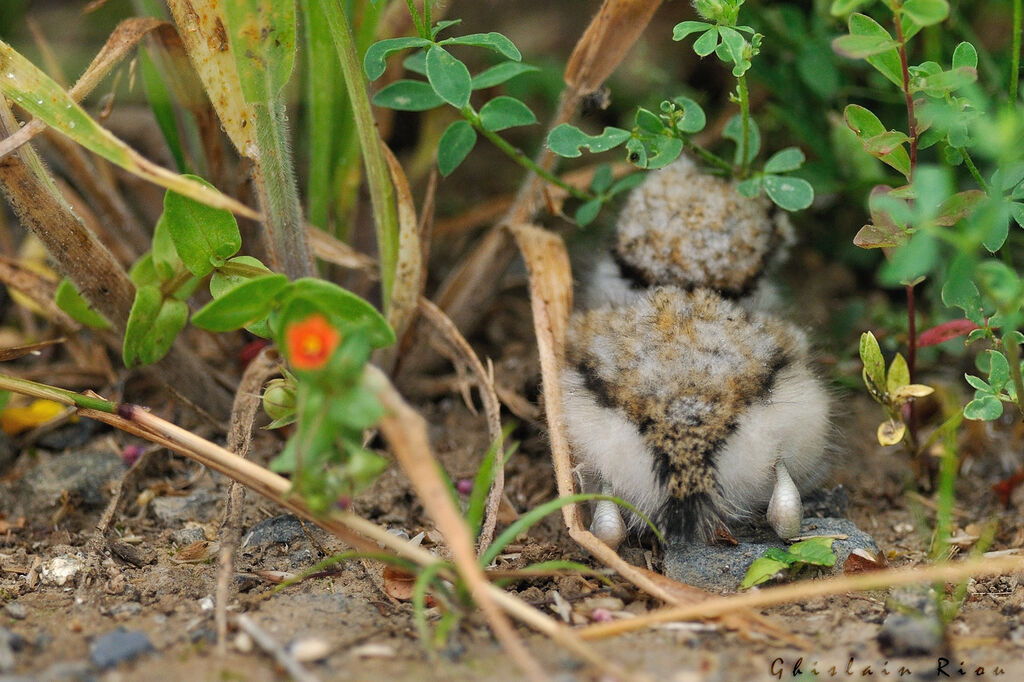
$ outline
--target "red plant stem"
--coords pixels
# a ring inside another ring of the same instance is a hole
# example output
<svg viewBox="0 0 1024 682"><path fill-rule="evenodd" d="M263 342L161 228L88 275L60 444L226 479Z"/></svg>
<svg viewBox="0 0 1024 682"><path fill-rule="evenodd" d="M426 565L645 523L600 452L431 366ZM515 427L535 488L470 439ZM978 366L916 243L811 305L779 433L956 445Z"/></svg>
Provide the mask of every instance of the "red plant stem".
<svg viewBox="0 0 1024 682"><path fill-rule="evenodd" d="M907 361L910 379L913 384L915 377L915 371L917 340L915 310L915 293L913 284L906 285L906 291L908 315L908 350Z"/></svg>
<svg viewBox="0 0 1024 682"><path fill-rule="evenodd" d="M910 140L909 156L910 160L910 172L908 180L912 182L917 160L918 137L914 101L910 89L910 78L905 38L903 33L900 14L896 11L894 18L897 40L899 44L898 49L901 65L904 92L908 117L908 132Z"/></svg>

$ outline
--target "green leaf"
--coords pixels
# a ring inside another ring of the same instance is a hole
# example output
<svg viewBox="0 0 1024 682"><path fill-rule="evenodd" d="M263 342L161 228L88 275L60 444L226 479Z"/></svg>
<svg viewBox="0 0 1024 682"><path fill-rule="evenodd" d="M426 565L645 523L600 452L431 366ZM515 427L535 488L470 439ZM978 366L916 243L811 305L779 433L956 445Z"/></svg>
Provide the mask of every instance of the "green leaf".
<svg viewBox="0 0 1024 682"><path fill-rule="evenodd" d="M537 122L537 118L526 104L517 99L507 96L499 96L486 103L481 109L479 113L481 124L486 130L495 131L503 130L508 128L533 124Z"/></svg>
<svg viewBox="0 0 1024 682"><path fill-rule="evenodd" d="M126 327L122 352L125 365L130 368L138 364L148 365L157 362L168 352L178 333L185 325L188 319L188 307L184 302L171 298L165 299L157 286L150 285L137 289Z"/></svg>
<svg viewBox="0 0 1024 682"><path fill-rule="evenodd" d="M489 68L472 78L471 83L472 90L494 87L503 83L524 73L541 71L538 67L514 61L508 61L496 65Z"/></svg>
<svg viewBox="0 0 1024 682"><path fill-rule="evenodd" d="M717 47L719 40L719 32L717 27L712 27L704 32L693 44L693 51L701 57L705 57L714 52Z"/></svg>
<svg viewBox="0 0 1024 682"><path fill-rule="evenodd" d="M964 376L967 382L974 388L983 393L987 392L990 393L995 393L989 384L979 377L965 373Z"/></svg>
<svg viewBox="0 0 1024 682"><path fill-rule="evenodd" d="M970 67L961 67L947 71L943 71L912 81L912 92L922 91L929 96L938 97L975 82L977 78L977 69Z"/></svg>
<svg viewBox="0 0 1024 682"><path fill-rule="evenodd" d="M638 130L654 134L663 134L665 127L661 118L657 115L649 110L642 107L638 107L634 120L635 125Z"/></svg>
<svg viewBox="0 0 1024 682"><path fill-rule="evenodd" d="M947 270L941 293L942 302L947 306L961 308L969 320L980 326L984 321L982 311L982 304L979 290L972 279L974 266L973 258L966 254L959 254L952 262Z"/></svg>
<svg viewBox="0 0 1024 682"><path fill-rule="evenodd" d="M740 159L740 147L742 144L742 122L740 114L735 114L727 123L723 130L722 135L727 138L733 140L736 144L736 152L734 158L734 163L739 164L745 162ZM752 118L748 120L748 141L749 147L746 155L748 159L744 160L748 163L756 157L760 149L761 143L761 138L759 129L755 121Z"/></svg>
<svg viewBox="0 0 1024 682"><path fill-rule="evenodd" d="M797 561L797 558L784 549L776 547L769 547L764 552L763 556L766 558L775 560L790 566Z"/></svg>
<svg viewBox="0 0 1024 682"><path fill-rule="evenodd" d="M169 190L165 195L163 220L183 263L196 277L203 277L239 250L241 246L241 237L235 217L228 211L211 207ZM210 187L209 183L195 176L183 176Z"/></svg>
<svg viewBox="0 0 1024 682"><path fill-rule="evenodd" d="M660 136L650 142L650 151L647 156L646 168L652 170L664 167L677 159L683 150L684 144L682 140L676 137Z"/></svg>
<svg viewBox="0 0 1024 682"><path fill-rule="evenodd" d="M103 317L93 310L71 281L65 278L60 282L55 293L55 304L73 319L90 328L104 330L112 329L110 323Z"/></svg>
<svg viewBox="0 0 1024 682"><path fill-rule="evenodd" d="M844 118L848 127L856 133L859 138L868 138L885 133L886 129L880 120L874 113L862 106L854 104L850 104L844 110Z"/></svg>
<svg viewBox="0 0 1024 682"><path fill-rule="evenodd" d="M925 230L917 230L907 243L893 251L889 262L884 265L880 274L880 280L889 287L912 281L930 272L939 260L939 244L937 239Z"/></svg>
<svg viewBox="0 0 1024 682"><path fill-rule="evenodd" d="M360 297L330 282L315 278L302 278L292 283L279 298L282 304L294 300L301 299L307 301L316 309L324 313L344 335L349 330L361 329L365 331L370 345L375 348L384 347L395 343L395 334L385 319L373 306ZM272 325L276 336L282 332L280 326Z"/></svg>
<svg viewBox="0 0 1024 682"><path fill-rule="evenodd" d="M464 120L457 120L448 126L439 140L437 159L439 169L442 175L446 176L453 172L463 161L475 145L477 138L477 134L470 124Z"/></svg>
<svg viewBox="0 0 1024 682"><path fill-rule="evenodd" d="M683 109L683 115L675 124L676 129L685 134L694 134L703 130L706 124L706 114L697 102L691 99L681 96L673 98L672 102Z"/></svg>
<svg viewBox="0 0 1024 682"><path fill-rule="evenodd" d="M674 26L672 39L675 41L681 41L693 33L709 30L713 28L712 24L700 21L684 21Z"/></svg>
<svg viewBox="0 0 1024 682"><path fill-rule="evenodd" d="M345 427L361 431L375 425L384 414L384 410L374 392L360 384L356 384L348 391L341 395L331 397L328 404L329 414L332 421Z"/></svg>
<svg viewBox="0 0 1024 682"><path fill-rule="evenodd" d="M983 289L995 299L997 303L1008 304L1015 302L1021 291L1021 282L1015 271L1000 261L989 259L978 264L975 269L975 274Z"/></svg>
<svg viewBox="0 0 1024 682"><path fill-rule="evenodd" d="M900 353L897 353L893 359L890 365L887 376L886 389L890 396L894 395L902 388L910 383L910 377L909 368L905 359Z"/></svg>
<svg viewBox="0 0 1024 682"><path fill-rule="evenodd" d="M603 194L611 185L613 181L613 172L609 164L601 164L595 172L590 185L591 191L596 194Z"/></svg>
<svg viewBox="0 0 1024 682"><path fill-rule="evenodd" d="M226 0L220 4L223 9L226 26L240 81L244 99L250 103L265 103L276 97L289 80L293 69L296 45L296 16L295 1L281 2L277 0Z"/></svg>
<svg viewBox="0 0 1024 682"><path fill-rule="evenodd" d="M989 350L990 360L990 366L988 383L994 393L998 393L1006 386L1010 379L1010 372L1008 360L1003 353L993 350Z"/></svg>
<svg viewBox="0 0 1024 682"><path fill-rule="evenodd" d="M645 173L637 173L635 172L620 179L613 184L606 194L608 197L612 197L624 191L630 190L642 184L646 177Z"/></svg>
<svg viewBox="0 0 1024 682"><path fill-rule="evenodd" d="M899 131L887 131L864 139L863 138L862 142L865 149L868 153L879 158L889 155L891 153L909 140L907 135Z"/></svg>
<svg viewBox="0 0 1024 682"><path fill-rule="evenodd" d="M977 396L964 407L964 417L968 419L975 420L993 421L999 418L1003 412L1003 405L1001 400L993 395L988 394Z"/></svg>
<svg viewBox="0 0 1024 682"><path fill-rule="evenodd" d="M805 156L801 149L794 147L788 147L772 155L765 164L764 169L764 173L784 173L798 169L805 162Z"/></svg>
<svg viewBox="0 0 1024 682"><path fill-rule="evenodd" d="M570 158L580 157L582 148L586 148L595 154L607 151L621 144L632 136L629 131L609 126L599 135L593 136L585 133L571 124L563 123L552 130L547 139L547 146L551 151L560 156Z"/></svg>
<svg viewBox="0 0 1024 682"><path fill-rule="evenodd" d="M869 382L869 389L876 393L881 394L886 386L886 376L884 360L878 342L871 331L863 333L860 339L859 354L864 366L863 371L866 382Z"/></svg>
<svg viewBox="0 0 1024 682"><path fill-rule="evenodd" d="M160 282L166 282L172 279L179 270L184 268L168 226L166 213L162 213L154 228L151 254L153 267Z"/></svg>
<svg viewBox="0 0 1024 682"><path fill-rule="evenodd" d="M425 76L426 74L426 66L425 62L426 54L426 50L417 50L405 58L402 63L403 68L407 71Z"/></svg>
<svg viewBox="0 0 1024 682"><path fill-rule="evenodd" d="M442 45L468 45L485 48L498 52L508 59L517 62L521 60L521 53L510 39L500 33L494 32L473 34L443 40L438 43Z"/></svg>
<svg viewBox="0 0 1024 682"><path fill-rule="evenodd" d="M208 331L219 332L235 330L266 318L274 304L275 298L288 284L287 276L278 274L272 274L249 279L222 292L220 296L195 313L192 317L193 324Z"/></svg>
<svg viewBox="0 0 1024 682"><path fill-rule="evenodd" d="M764 176L759 173L737 184L736 189L738 193L745 197L750 198L756 197L762 191Z"/></svg>
<svg viewBox="0 0 1024 682"><path fill-rule="evenodd" d="M1009 207L1009 211L1013 219L1020 227L1024 228L1024 203L1018 202L1010 202Z"/></svg>
<svg viewBox="0 0 1024 682"><path fill-rule="evenodd" d="M753 561L739 587L741 589L746 589L767 582L773 578L778 574L788 568L787 564L777 560L764 557L760 557Z"/></svg>
<svg viewBox="0 0 1024 682"><path fill-rule="evenodd" d="M717 53L723 60L734 64L733 75L737 77L742 76L751 66L751 61L744 56L747 43L745 38L733 28L723 26L718 29L722 41Z"/></svg>
<svg viewBox="0 0 1024 682"><path fill-rule="evenodd" d="M952 59L952 66L954 70L965 67L976 69L978 65L978 55L976 50L972 44L968 42L962 42L957 45L954 51Z"/></svg>
<svg viewBox="0 0 1024 682"><path fill-rule="evenodd" d="M897 48L893 48L885 52L868 57L867 62L898 87L902 88L902 69ZM855 13L850 16L848 22L850 34L862 36L873 36L880 39L893 39L888 31L873 19L863 14Z"/></svg>
<svg viewBox="0 0 1024 682"><path fill-rule="evenodd" d="M409 48L430 46L432 42L422 37L401 37L388 39L376 42L368 48L364 57L364 70L369 80L373 81L379 78L384 72L386 68L386 60L389 55Z"/></svg>
<svg viewBox="0 0 1024 682"><path fill-rule="evenodd" d="M919 26L923 27L933 25L943 21L949 16L949 6L946 0L908 0L902 4L902 10L903 14Z"/></svg>
<svg viewBox="0 0 1024 682"><path fill-rule="evenodd" d="M873 2L873 0L833 0L830 9L831 16L837 17L844 16L857 9L862 5Z"/></svg>
<svg viewBox="0 0 1024 682"><path fill-rule="evenodd" d="M810 206L814 198L813 187L805 180L794 177L766 174L763 178L763 185L768 196L778 206L788 211L794 211L801 210Z"/></svg>
<svg viewBox="0 0 1024 682"><path fill-rule="evenodd" d="M592 222L596 218L600 211L603 204L602 199L599 197L581 204L577 209L574 216L575 221L580 227L584 227Z"/></svg>
<svg viewBox="0 0 1024 682"><path fill-rule="evenodd" d="M875 35L857 35L849 34L835 39L832 43L833 50L843 56L853 59L861 59L888 52L898 47L898 43L890 37Z"/></svg>
<svg viewBox="0 0 1024 682"><path fill-rule="evenodd" d="M427 50L426 63L427 78L434 90L443 100L460 109L468 104L472 88L471 77L467 68L464 64L438 45L433 45Z"/></svg>
<svg viewBox="0 0 1024 682"><path fill-rule="evenodd" d="M177 169L180 173L188 172L188 165L185 158L175 116L173 103L168 88L154 62L148 49L139 49L140 74L146 96L165 141L175 161Z"/></svg>
<svg viewBox="0 0 1024 682"><path fill-rule="evenodd" d="M407 80L399 80L384 87L374 95L372 102L377 106L406 111L423 111L435 108L444 104L444 100L437 94L429 83L423 81Z"/></svg>
<svg viewBox="0 0 1024 682"><path fill-rule="evenodd" d="M431 30L431 38L435 39L440 33L448 28L462 23L462 19L454 19L450 20L443 20L436 23Z"/></svg>
<svg viewBox="0 0 1024 682"><path fill-rule="evenodd" d="M814 537L792 544L789 548L789 553L802 563L828 567L834 566L836 562L836 556L832 548L834 538L822 537Z"/></svg>
<svg viewBox="0 0 1024 682"><path fill-rule="evenodd" d="M215 271L210 278L209 287L211 295L216 300L235 287L263 274L272 274L270 270L256 258L248 256L238 256L229 260L227 265L243 265L255 269L254 273L238 274L231 272L226 268L222 268ZM264 318L245 326L248 331L262 338L268 338L272 336L266 319Z"/></svg>

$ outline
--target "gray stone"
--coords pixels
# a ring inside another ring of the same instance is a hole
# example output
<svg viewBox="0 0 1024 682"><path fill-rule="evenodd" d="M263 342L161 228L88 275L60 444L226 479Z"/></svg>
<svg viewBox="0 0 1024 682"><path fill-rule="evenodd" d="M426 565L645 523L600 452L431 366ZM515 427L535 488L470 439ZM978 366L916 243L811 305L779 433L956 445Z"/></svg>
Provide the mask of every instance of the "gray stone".
<svg viewBox="0 0 1024 682"><path fill-rule="evenodd" d="M33 507L44 508L59 505L64 492L69 493L81 507L98 508L106 503L105 487L108 482L123 474L125 468L119 456L111 451L89 451L87 452L69 453L43 461L25 476L23 481Z"/></svg>
<svg viewBox="0 0 1024 682"><path fill-rule="evenodd" d="M253 526L244 538L241 545L243 549L263 547L275 544L288 544L304 538L305 536L300 520L296 516L289 514L284 514L260 522Z"/></svg>
<svg viewBox="0 0 1024 682"><path fill-rule="evenodd" d="M886 618L878 634L878 643L881 649L886 655L895 657L912 656L939 656L947 649L942 626L936 615L913 615L902 613L891 613Z"/></svg>
<svg viewBox="0 0 1024 682"><path fill-rule="evenodd" d="M192 526L179 529L171 533L170 540L180 547L185 547L194 543L202 541L207 539L204 528L197 526Z"/></svg>
<svg viewBox="0 0 1024 682"><path fill-rule="evenodd" d="M145 653L154 651L154 647L145 632L137 630L129 631L120 627L107 634L96 638L90 646L90 658L95 665L103 669L113 668L122 662L132 660Z"/></svg>
<svg viewBox="0 0 1024 682"><path fill-rule="evenodd" d="M24 620L28 615L28 608L23 604L15 600L4 605L4 613L11 618L18 620Z"/></svg>
<svg viewBox="0 0 1024 682"><path fill-rule="evenodd" d="M120 617L127 618L138 615L142 612L142 605L136 601L130 601L117 604L110 609L110 614L115 617Z"/></svg>
<svg viewBox="0 0 1024 682"><path fill-rule="evenodd" d="M76 421L67 423L39 437L34 443L40 447L55 451L62 451L72 448L80 447L87 443L100 424L92 419L80 418Z"/></svg>
<svg viewBox="0 0 1024 682"><path fill-rule="evenodd" d="M733 591L737 589L752 562L762 556L769 547L786 548L787 544L777 537L771 529L750 527L738 529L734 536L739 542L734 546L683 542L677 539L669 538L665 548L665 574L675 580L711 591ZM801 528L800 536L830 535L845 535L849 537L844 540L836 539L832 546L837 558L835 566L830 571L837 574L841 572L844 563L854 549L866 549L876 554L880 551L872 538L846 519L830 518L804 518Z"/></svg>
<svg viewBox="0 0 1024 682"><path fill-rule="evenodd" d="M213 519L216 514L216 507L220 497L212 492L204 489L200 489L185 497L179 497L167 496L154 499L150 504L150 508L154 516L166 525L180 525L187 521L207 521Z"/></svg>
<svg viewBox="0 0 1024 682"><path fill-rule="evenodd" d="M26 641L20 634L6 628L0 627L0 673L6 673L12 671L15 665L15 658L14 654L24 648Z"/></svg>

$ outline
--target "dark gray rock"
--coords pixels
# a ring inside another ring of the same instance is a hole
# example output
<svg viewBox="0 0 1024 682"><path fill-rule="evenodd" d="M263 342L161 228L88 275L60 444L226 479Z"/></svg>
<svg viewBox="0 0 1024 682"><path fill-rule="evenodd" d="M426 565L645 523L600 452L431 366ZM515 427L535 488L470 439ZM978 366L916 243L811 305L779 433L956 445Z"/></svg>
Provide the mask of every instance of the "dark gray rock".
<svg viewBox="0 0 1024 682"><path fill-rule="evenodd" d="M812 491L802 498L804 518L842 518L846 516L850 500L848 491L842 484L830 489L819 489Z"/></svg>
<svg viewBox="0 0 1024 682"><path fill-rule="evenodd" d="M242 549L265 547L274 544L285 544L292 543L305 537L302 525L298 517L290 514L285 514L261 521L252 527L245 536L241 545Z"/></svg>
<svg viewBox="0 0 1024 682"><path fill-rule="evenodd" d="M136 601L129 601L114 605L110 610L110 616L126 618L138 615L142 612L142 605Z"/></svg>
<svg viewBox="0 0 1024 682"><path fill-rule="evenodd" d="M179 529L172 532L170 537L171 541L180 547L184 547L207 539L205 531L202 527L194 526Z"/></svg>
<svg viewBox="0 0 1024 682"><path fill-rule="evenodd" d="M117 628L111 632L95 639L90 646L90 658L95 665L103 669L112 668L122 662L132 660L143 654L154 651L154 647L145 632L137 630L128 631L122 628Z"/></svg>
<svg viewBox="0 0 1024 682"><path fill-rule="evenodd" d="M0 627L0 673L6 673L12 671L15 665L15 652L21 651L24 647L27 641L19 634L6 628Z"/></svg>
<svg viewBox="0 0 1024 682"><path fill-rule="evenodd" d="M16 620L24 620L28 615L28 608L23 604L15 600L4 605L4 614L7 616Z"/></svg>
<svg viewBox="0 0 1024 682"><path fill-rule="evenodd" d="M294 569L302 568L310 566L314 560L312 551L306 547L302 549L292 553L289 556L290 565Z"/></svg>
<svg viewBox="0 0 1024 682"><path fill-rule="evenodd" d="M670 538L665 548L665 574L675 580L711 591L733 591L737 589L752 562L762 556L769 547L786 548L787 544L777 537L771 529L766 527L739 528L733 536L739 541L736 546L688 543ZM833 550L837 558L835 566L830 570L834 573L840 573L844 563L854 549L866 549L876 554L880 551L873 539L847 519L831 518L804 518L801 528L800 536L828 535L847 535L847 539L834 541Z"/></svg>
<svg viewBox="0 0 1024 682"><path fill-rule="evenodd" d="M119 455L110 451L88 451L67 454L43 461L26 475L23 480L32 508L45 508L59 505L64 492L69 493L80 506L87 508L99 508L107 501L106 484L124 473L125 469Z"/></svg>
<svg viewBox="0 0 1024 682"><path fill-rule="evenodd" d="M77 421L67 423L41 436L34 443L40 447L55 451L62 451L72 448L80 447L87 443L100 424L94 420L80 417Z"/></svg>
<svg viewBox="0 0 1024 682"><path fill-rule="evenodd" d="M941 655L947 648L942 626L937 617L930 615L913 615L902 613L891 613L885 619L877 637L879 646L886 655L894 657L917 656L929 656L933 657Z"/></svg>
<svg viewBox="0 0 1024 682"><path fill-rule="evenodd" d="M186 497L177 497L167 496L154 499L150 504L150 508L154 516L160 521L167 525L181 525L188 521L207 521L213 519L217 512L217 503L220 497L212 491L200 489L195 491Z"/></svg>

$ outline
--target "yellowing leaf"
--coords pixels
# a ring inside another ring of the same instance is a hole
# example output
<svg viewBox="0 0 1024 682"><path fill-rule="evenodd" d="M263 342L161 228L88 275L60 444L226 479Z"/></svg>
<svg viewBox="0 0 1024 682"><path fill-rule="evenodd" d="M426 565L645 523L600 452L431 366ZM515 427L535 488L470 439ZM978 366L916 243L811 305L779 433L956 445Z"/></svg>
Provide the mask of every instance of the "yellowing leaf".
<svg viewBox="0 0 1024 682"><path fill-rule="evenodd" d="M934 392L933 388L929 386L918 384L907 384L896 391L891 395L895 403L902 403L914 398L924 397L930 395Z"/></svg>
<svg viewBox="0 0 1024 682"><path fill-rule="evenodd" d="M38 399L26 407L7 407L0 414L0 427L7 435L15 435L34 428L52 419L61 413L66 408L62 404L48 400Z"/></svg>
<svg viewBox="0 0 1024 682"><path fill-rule="evenodd" d="M901 442L906 430L906 426L902 421L887 420L879 425L877 432L877 437L880 444L884 446L896 445Z"/></svg>
<svg viewBox="0 0 1024 682"><path fill-rule="evenodd" d="M894 395L902 388L909 384L910 378L909 368L906 361L901 354L897 353L890 365L887 376L886 389L890 396Z"/></svg>

